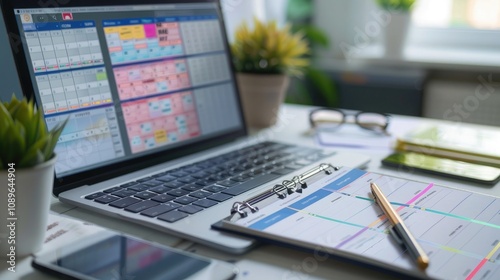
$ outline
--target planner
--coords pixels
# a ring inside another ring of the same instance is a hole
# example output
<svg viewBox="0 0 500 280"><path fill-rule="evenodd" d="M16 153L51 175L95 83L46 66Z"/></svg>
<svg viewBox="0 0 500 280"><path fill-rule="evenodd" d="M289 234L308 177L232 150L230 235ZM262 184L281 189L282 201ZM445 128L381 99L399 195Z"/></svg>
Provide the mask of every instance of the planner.
<svg viewBox="0 0 500 280"><path fill-rule="evenodd" d="M246 201L234 203L228 217L213 225L213 228L252 237L261 240L305 249L313 252L312 256L319 265L329 256L388 270L397 274L422 278L453 279L500 279L500 198L433 184L432 182L421 182L345 167L336 167L330 164L323 164L304 173L293 177ZM377 184L430 258L430 266L424 271L418 269L415 263L389 233L390 224L380 208L374 201L370 191L370 182Z"/></svg>

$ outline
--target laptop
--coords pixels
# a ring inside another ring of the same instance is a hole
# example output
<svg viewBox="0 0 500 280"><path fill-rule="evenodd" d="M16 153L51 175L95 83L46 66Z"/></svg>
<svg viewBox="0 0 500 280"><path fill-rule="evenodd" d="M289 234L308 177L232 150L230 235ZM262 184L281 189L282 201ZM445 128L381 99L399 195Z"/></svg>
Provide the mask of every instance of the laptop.
<svg viewBox="0 0 500 280"><path fill-rule="evenodd" d="M232 66L220 3L212 0L173 1L140 0L30 1L4 0L2 8L23 92L34 99L43 112L49 128L64 120L69 119L56 147L57 158L53 193L63 202L143 226L149 227L233 253L241 253L251 248L255 241L212 230L211 225L226 216L234 202L244 200L322 162L358 167L368 164L369 157L356 154L326 151L309 147L301 147L286 143L253 141L248 137Z"/></svg>

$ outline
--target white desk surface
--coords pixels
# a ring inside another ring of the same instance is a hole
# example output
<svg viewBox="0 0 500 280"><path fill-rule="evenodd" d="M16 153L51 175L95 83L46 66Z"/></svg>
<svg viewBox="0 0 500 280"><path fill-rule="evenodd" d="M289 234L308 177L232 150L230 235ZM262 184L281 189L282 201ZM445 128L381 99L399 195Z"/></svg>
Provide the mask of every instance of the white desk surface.
<svg viewBox="0 0 500 280"><path fill-rule="evenodd" d="M234 262L239 271L236 279L291 279L295 280L316 279L395 279L394 277L383 272L375 271L362 266L334 260L318 261L314 259L313 254L276 246L264 244L243 255L232 255L168 235L164 233L120 220L96 214L92 212L61 203L54 198L51 208L51 212L82 220L110 229L178 248L191 251L201 255ZM295 105L284 105L281 109L278 125L265 130L255 130L251 133L262 139L272 139L304 145L316 145L316 138L304 134L308 129L308 113L311 107ZM375 150L338 147L331 147L327 149L339 150L356 153L362 153L371 156L371 161L366 170L417 180L433 181L434 183L468 190L496 196L500 196L500 183L492 186L470 183L438 176L403 171L382 167L380 161L392 151L381 149ZM26 257L17 261L16 273L6 271L7 266L2 262L0 266L0 279L54 279L36 270L31 267L31 257ZM396 116L393 121L407 122L415 125L423 120L413 117Z"/></svg>

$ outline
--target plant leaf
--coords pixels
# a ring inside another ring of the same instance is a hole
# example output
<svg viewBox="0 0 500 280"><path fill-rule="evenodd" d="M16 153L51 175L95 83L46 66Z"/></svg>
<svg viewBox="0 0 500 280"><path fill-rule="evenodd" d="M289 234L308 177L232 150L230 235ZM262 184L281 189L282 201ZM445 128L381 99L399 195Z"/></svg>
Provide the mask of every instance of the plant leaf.
<svg viewBox="0 0 500 280"><path fill-rule="evenodd" d="M34 149L29 151L24 155L24 156L19 162L18 166L20 167L18 168L24 168L34 166L43 163L45 160L44 156L40 149Z"/></svg>
<svg viewBox="0 0 500 280"><path fill-rule="evenodd" d="M311 80L312 84L322 96L328 106L332 107L336 107L337 103L337 98L336 89L330 77L321 71L310 67L306 73L306 77Z"/></svg>
<svg viewBox="0 0 500 280"><path fill-rule="evenodd" d="M18 163L19 158L25 151L24 129L20 123L17 122L13 125L9 126L4 135L3 139L4 145L4 149L3 160L8 163Z"/></svg>

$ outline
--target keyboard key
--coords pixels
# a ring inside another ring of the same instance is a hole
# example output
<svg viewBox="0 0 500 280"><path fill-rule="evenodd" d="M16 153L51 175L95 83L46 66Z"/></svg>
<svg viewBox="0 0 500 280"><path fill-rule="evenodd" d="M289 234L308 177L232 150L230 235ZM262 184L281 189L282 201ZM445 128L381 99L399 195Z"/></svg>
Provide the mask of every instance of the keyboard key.
<svg viewBox="0 0 500 280"><path fill-rule="evenodd" d="M127 197L113 202L109 204L110 206L118 208L124 208L128 206L139 202L143 200L131 197Z"/></svg>
<svg viewBox="0 0 500 280"><path fill-rule="evenodd" d="M153 180L145 182L142 184L153 187L158 186L164 184L164 182L155 180Z"/></svg>
<svg viewBox="0 0 500 280"><path fill-rule="evenodd" d="M102 192L107 193L112 193L123 189L120 187L113 187L108 189L107 189Z"/></svg>
<svg viewBox="0 0 500 280"><path fill-rule="evenodd" d="M177 197L180 197L188 194L190 192L180 189L177 189L167 192L167 194Z"/></svg>
<svg viewBox="0 0 500 280"><path fill-rule="evenodd" d="M182 212L176 211L171 211L159 216L158 215L158 219L171 223L173 223L184 218L190 216L187 214Z"/></svg>
<svg viewBox="0 0 500 280"><path fill-rule="evenodd" d="M203 171L190 175L193 177L199 179L203 179L211 175L210 173Z"/></svg>
<svg viewBox="0 0 500 280"><path fill-rule="evenodd" d="M190 192L196 191L201 189L204 187L202 186L191 184L189 185L185 185L187 186L182 187L182 189L187 191Z"/></svg>
<svg viewBox="0 0 500 280"><path fill-rule="evenodd" d="M234 176L236 177L232 177L230 180L237 182L243 182L247 181L252 177L246 176Z"/></svg>
<svg viewBox="0 0 500 280"><path fill-rule="evenodd" d="M151 198L157 196L157 194L152 192L146 191L145 192L141 192L134 195L136 197L146 200Z"/></svg>
<svg viewBox="0 0 500 280"><path fill-rule="evenodd" d="M171 190L172 189L164 186L156 186L158 187L154 187L148 190L159 194L165 193Z"/></svg>
<svg viewBox="0 0 500 280"><path fill-rule="evenodd" d="M203 208L198 206L192 205L187 205L178 209L177 211L184 212L190 214L194 214L203 210Z"/></svg>
<svg viewBox="0 0 500 280"><path fill-rule="evenodd" d="M200 199L208 197L208 196L212 195L212 193L201 191L196 191L191 193L188 195L199 199Z"/></svg>
<svg viewBox="0 0 500 280"><path fill-rule="evenodd" d="M175 200L173 201L180 204L185 205L192 203L198 200L198 199L191 197L187 196L183 196L183 197L178 198Z"/></svg>
<svg viewBox="0 0 500 280"><path fill-rule="evenodd" d="M137 193L136 191L126 189L122 189L122 190L112 193L115 197L116 196L121 197L122 198L131 196Z"/></svg>
<svg viewBox="0 0 500 280"><path fill-rule="evenodd" d="M222 202L231 198L232 198L232 196L225 194L221 193L217 193L212 195L206 198L213 200L217 202Z"/></svg>
<svg viewBox="0 0 500 280"><path fill-rule="evenodd" d="M213 206L217 204L219 204L218 203L212 200L205 199L201 199L203 200L200 200L193 202L193 205L196 205L204 208L208 208Z"/></svg>
<svg viewBox="0 0 500 280"><path fill-rule="evenodd" d="M178 181L170 181L172 182L165 183L164 186L174 189L181 187L185 185L186 184Z"/></svg>
<svg viewBox="0 0 500 280"><path fill-rule="evenodd" d="M137 213L152 207L159 205L159 203L150 200L146 200L135 204L133 204L125 208L125 210L130 212Z"/></svg>
<svg viewBox="0 0 500 280"><path fill-rule="evenodd" d="M99 203L106 204L107 204L114 201L119 199L120 198L110 195L105 195L100 197L99 197L94 200L95 201Z"/></svg>
<svg viewBox="0 0 500 280"><path fill-rule="evenodd" d="M165 176L158 177L155 179L163 182L170 182L175 180L178 178L168 175L163 175Z"/></svg>
<svg viewBox="0 0 500 280"><path fill-rule="evenodd" d="M141 192L146 190L150 188L150 187L145 185L139 184L141 185L137 185L127 188L130 190L136 191L137 192Z"/></svg>
<svg viewBox="0 0 500 280"><path fill-rule="evenodd" d="M155 217L162 214L176 209L180 207L180 205L173 203L167 203L165 204L164 204L153 207L141 212L140 214L146 216L151 217Z"/></svg>
<svg viewBox="0 0 500 280"><path fill-rule="evenodd" d="M125 188L126 188L139 184L138 182L130 182L120 185L120 187Z"/></svg>
<svg viewBox="0 0 500 280"><path fill-rule="evenodd" d="M85 196L85 200L86 199L92 200L102 196L106 194L102 192L97 192L99 193L95 193L90 195Z"/></svg>
<svg viewBox="0 0 500 280"><path fill-rule="evenodd" d="M178 179L178 182L180 182L188 184L196 182L198 179L188 176L189 177L185 177Z"/></svg>
<svg viewBox="0 0 500 280"><path fill-rule="evenodd" d="M215 174L221 172L219 171L223 171L223 168L218 167L214 167L210 168L204 171L210 174Z"/></svg>
<svg viewBox="0 0 500 280"><path fill-rule="evenodd" d="M221 191L226 189L226 188L221 186L213 185L214 186L210 186L203 189L205 190L213 193L216 193L221 192Z"/></svg>
<svg viewBox="0 0 500 280"><path fill-rule="evenodd" d="M203 186L207 186L211 184L212 183L207 182L209 181L203 180L199 180L195 183L198 185Z"/></svg>
<svg viewBox="0 0 500 280"><path fill-rule="evenodd" d="M236 186L227 189L221 192L227 194L234 196L243 193L263 184L273 180L280 177L282 175L270 173L272 174L265 174L248 181Z"/></svg>
<svg viewBox="0 0 500 280"><path fill-rule="evenodd" d="M144 177L146 178L142 178L135 181L141 183L143 182L145 182L155 179L151 177Z"/></svg>
<svg viewBox="0 0 500 280"><path fill-rule="evenodd" d="M154 197L150 199L157 202L164 203L170 201L176 198L176 197L165 194L161 194L161 195L154 196Z"/></svg>
<svg viewBox="0 0 500 280"><path fill-rule="evenodd" d="M294 169L286 168L280 168L275 170L271 173L274 174L281 175L285 175L290 173L294 171Z"/></svg>
<svg viewBox="0 0 500 280"><path fill-rule="evenodd" d="M217 183L217 185L220 185L226 187L232 187L240 184L240 182L232 181L233 180L228 180L226 181L225 181Z"/></svg>

